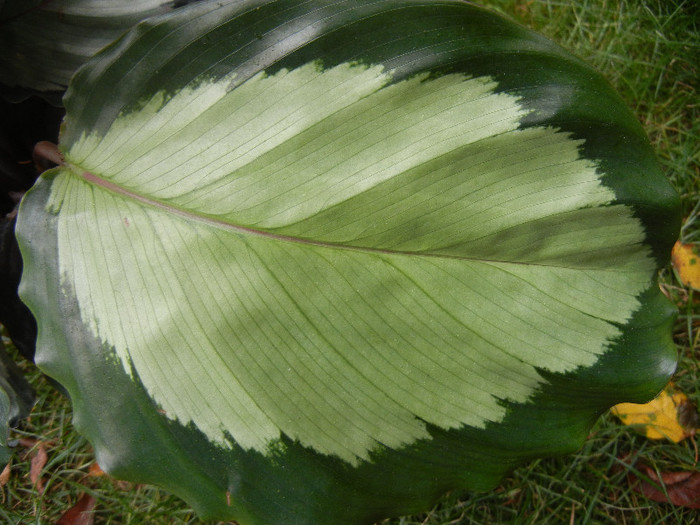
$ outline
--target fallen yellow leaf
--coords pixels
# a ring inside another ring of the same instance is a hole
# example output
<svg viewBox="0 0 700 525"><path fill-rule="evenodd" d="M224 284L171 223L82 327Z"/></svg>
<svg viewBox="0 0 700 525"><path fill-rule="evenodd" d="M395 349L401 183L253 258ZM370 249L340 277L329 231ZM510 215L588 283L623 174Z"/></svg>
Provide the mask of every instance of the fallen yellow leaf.
<svg viewBox="0 0 700 525"><path fill-rule="evenodd" d="M678 240L672 249L672 262L682 282L686 285L700 290L700 257L697 252L697 246L694 244L683 244Z"/></svg>
<svg viewBox="0 0 700 525"><path fill-rule="evenodd" d="M687 429L679 421L679 410L689 403L686 395L677 389L670 383L654 400L645 404L623 403L614 406L611 410L624 424L638 426L640 431L644 432L649 439L668 439L674 442L679 442L693 434L695 429Z"/></svg>
<svg viewBox="0 0 700 525"><path fill-rule="evenodd" d="M103 476L106 474L105 473L101 468L97 462L93 462L95 463L90 464L88 471L88 476L91 477L98 477Z"/></svg>

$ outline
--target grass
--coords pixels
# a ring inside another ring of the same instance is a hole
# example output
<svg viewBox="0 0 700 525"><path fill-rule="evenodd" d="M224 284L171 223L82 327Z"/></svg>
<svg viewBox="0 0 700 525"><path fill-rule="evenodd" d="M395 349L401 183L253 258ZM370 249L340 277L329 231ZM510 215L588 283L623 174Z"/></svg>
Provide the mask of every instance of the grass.
<svg viewBox="0 0 700 525"><path fill-rule="evenodd" d="M697 58L700 54L699 9L695 2L586 0L578 2L546 0L493 0L487 4L555 40L596 67L610 80L645 126L666 174L681 195L686 222L681 236L684 242L700 241L699 201L700 193L700 127ZM581 451L565 457L539 460L516 470L491 493L452 493L425 515L386 520L381 525L512 524L692 524L697 518L697 510L652 502L632 489L627 476L644 474L637 469L642 462L659 471L698 470L697 449L693 438L678 444L648 440L608 415L600 419ZM90 475L93 458L89 444L71 428L71 405L27 362L23 365L37 386L38 402L31 416L10 437L23 443L12 461L9 481L0 490L0 521L12 524L52 524L86 492L97 498L94 522L128 524L202 524L182 501L156 488L119 482L104 476ZM683 286L670 266L661 273L662 287L680 310L674 334L681 360L675 382L697 405L700 400L700 310L698 293ZM44 443L48 458L43 473L43 494L30 481L31 460L39 451L38 441Z"/></svg>

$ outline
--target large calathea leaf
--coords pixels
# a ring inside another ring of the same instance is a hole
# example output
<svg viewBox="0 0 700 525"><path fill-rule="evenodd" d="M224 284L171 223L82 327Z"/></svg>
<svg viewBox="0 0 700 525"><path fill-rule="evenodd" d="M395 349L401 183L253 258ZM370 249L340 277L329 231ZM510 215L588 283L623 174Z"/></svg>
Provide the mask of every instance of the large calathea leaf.
<svg viewBox="0 0 700 525"><path fill-rule="evenodd" d="M450 488L489 489L509 468L531 457L575 450L600 412L620 401L645 401L663 386L676 364L669 328L673 312L655 284L656 268L665 263L678 229L677 198L658 169L641 128L600 76L550 42L485 10L457 1L421 2L391 0L376 2L205 2L144 23L77 72L66 98L67 117L60 145L64 164L45 174L24 199L17 228L25 259L23 294L40 323L37 362L70 390L78 427L94 442L100 464L117 476L160 484L187 499L202 515L251 523L368 523L381 517L420 510Z"/></svg>

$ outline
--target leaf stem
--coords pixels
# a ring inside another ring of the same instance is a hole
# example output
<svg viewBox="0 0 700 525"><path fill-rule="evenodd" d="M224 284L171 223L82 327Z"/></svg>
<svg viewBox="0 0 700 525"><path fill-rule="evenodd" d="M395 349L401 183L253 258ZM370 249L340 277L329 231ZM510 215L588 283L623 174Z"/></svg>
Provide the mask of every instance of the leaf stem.
<svg viewBox="0 0 700 525"><path fill-rule="evenodd" d="M40 141L34 146L33 153L33 161L38 171L41 172L45 171L54 165L64 165L64 159L57 145L48 141Z"/></svg>

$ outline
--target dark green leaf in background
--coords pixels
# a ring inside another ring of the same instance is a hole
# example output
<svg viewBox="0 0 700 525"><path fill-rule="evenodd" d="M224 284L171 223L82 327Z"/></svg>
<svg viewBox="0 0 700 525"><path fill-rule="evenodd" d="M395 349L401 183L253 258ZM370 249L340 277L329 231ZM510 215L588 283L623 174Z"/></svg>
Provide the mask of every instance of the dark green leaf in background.
<svg viewBox="0 0 700 525"><path fill-rule="evenodd" d="M9 460L11 454L7 442L9 427L16 424L19 420L28 416L34 403L34 395L31 387L24 377L21 371L7 353L3 342L0 342L0 467L4 467Z"/></svg>
<svg viewBox="0 0 700 525"><path fill-rule="evenodd" d="M204 516L250 523L363 523L420 510L450 488L488 489L522 460L577 449L597 416L616 402L649 400L666 382L676 363L669 328L674 311L656 286L656 268L666 263L679 226L678 199L660 171L640 126L600 76L550 42L487 11L461 2L387 2L206 2L143 22L77 72L65 98L67 116L60 145L66 163L46 173L24 199L17 228L25 260L23 296L40 322L37 363L67 388L75 405L76 424L94 443L100 465L117 476L159 484L182 496Z"/></svg>
<svg viewBox="0 0 700 525"><path fill-rule="evenodd" d="M14 234L15 216L17 212L17 206L22 196L33 184L39 174L32 161L32 152L36 143L42 141L58 141L58 129L64 113L62 108L57 108L36 97L16 105L0 99L0 215L0 317L0 324L4 325L14 344L23 356L29 359L33 359L37 329L35 321L27 307L20 301L17 292L22 270L22 260Z"/></svg>
<svg viewBox="0 0 700 525"><path fill-rule="evenodd" d="M4 0L0 5L0 93L13 100L21 100L30 94L37 93L58 104L74 72L87 60L139 21L153 15L170 11L189 2L176 2L161 0L140 0L136 2L127 0Z"/></svg>

